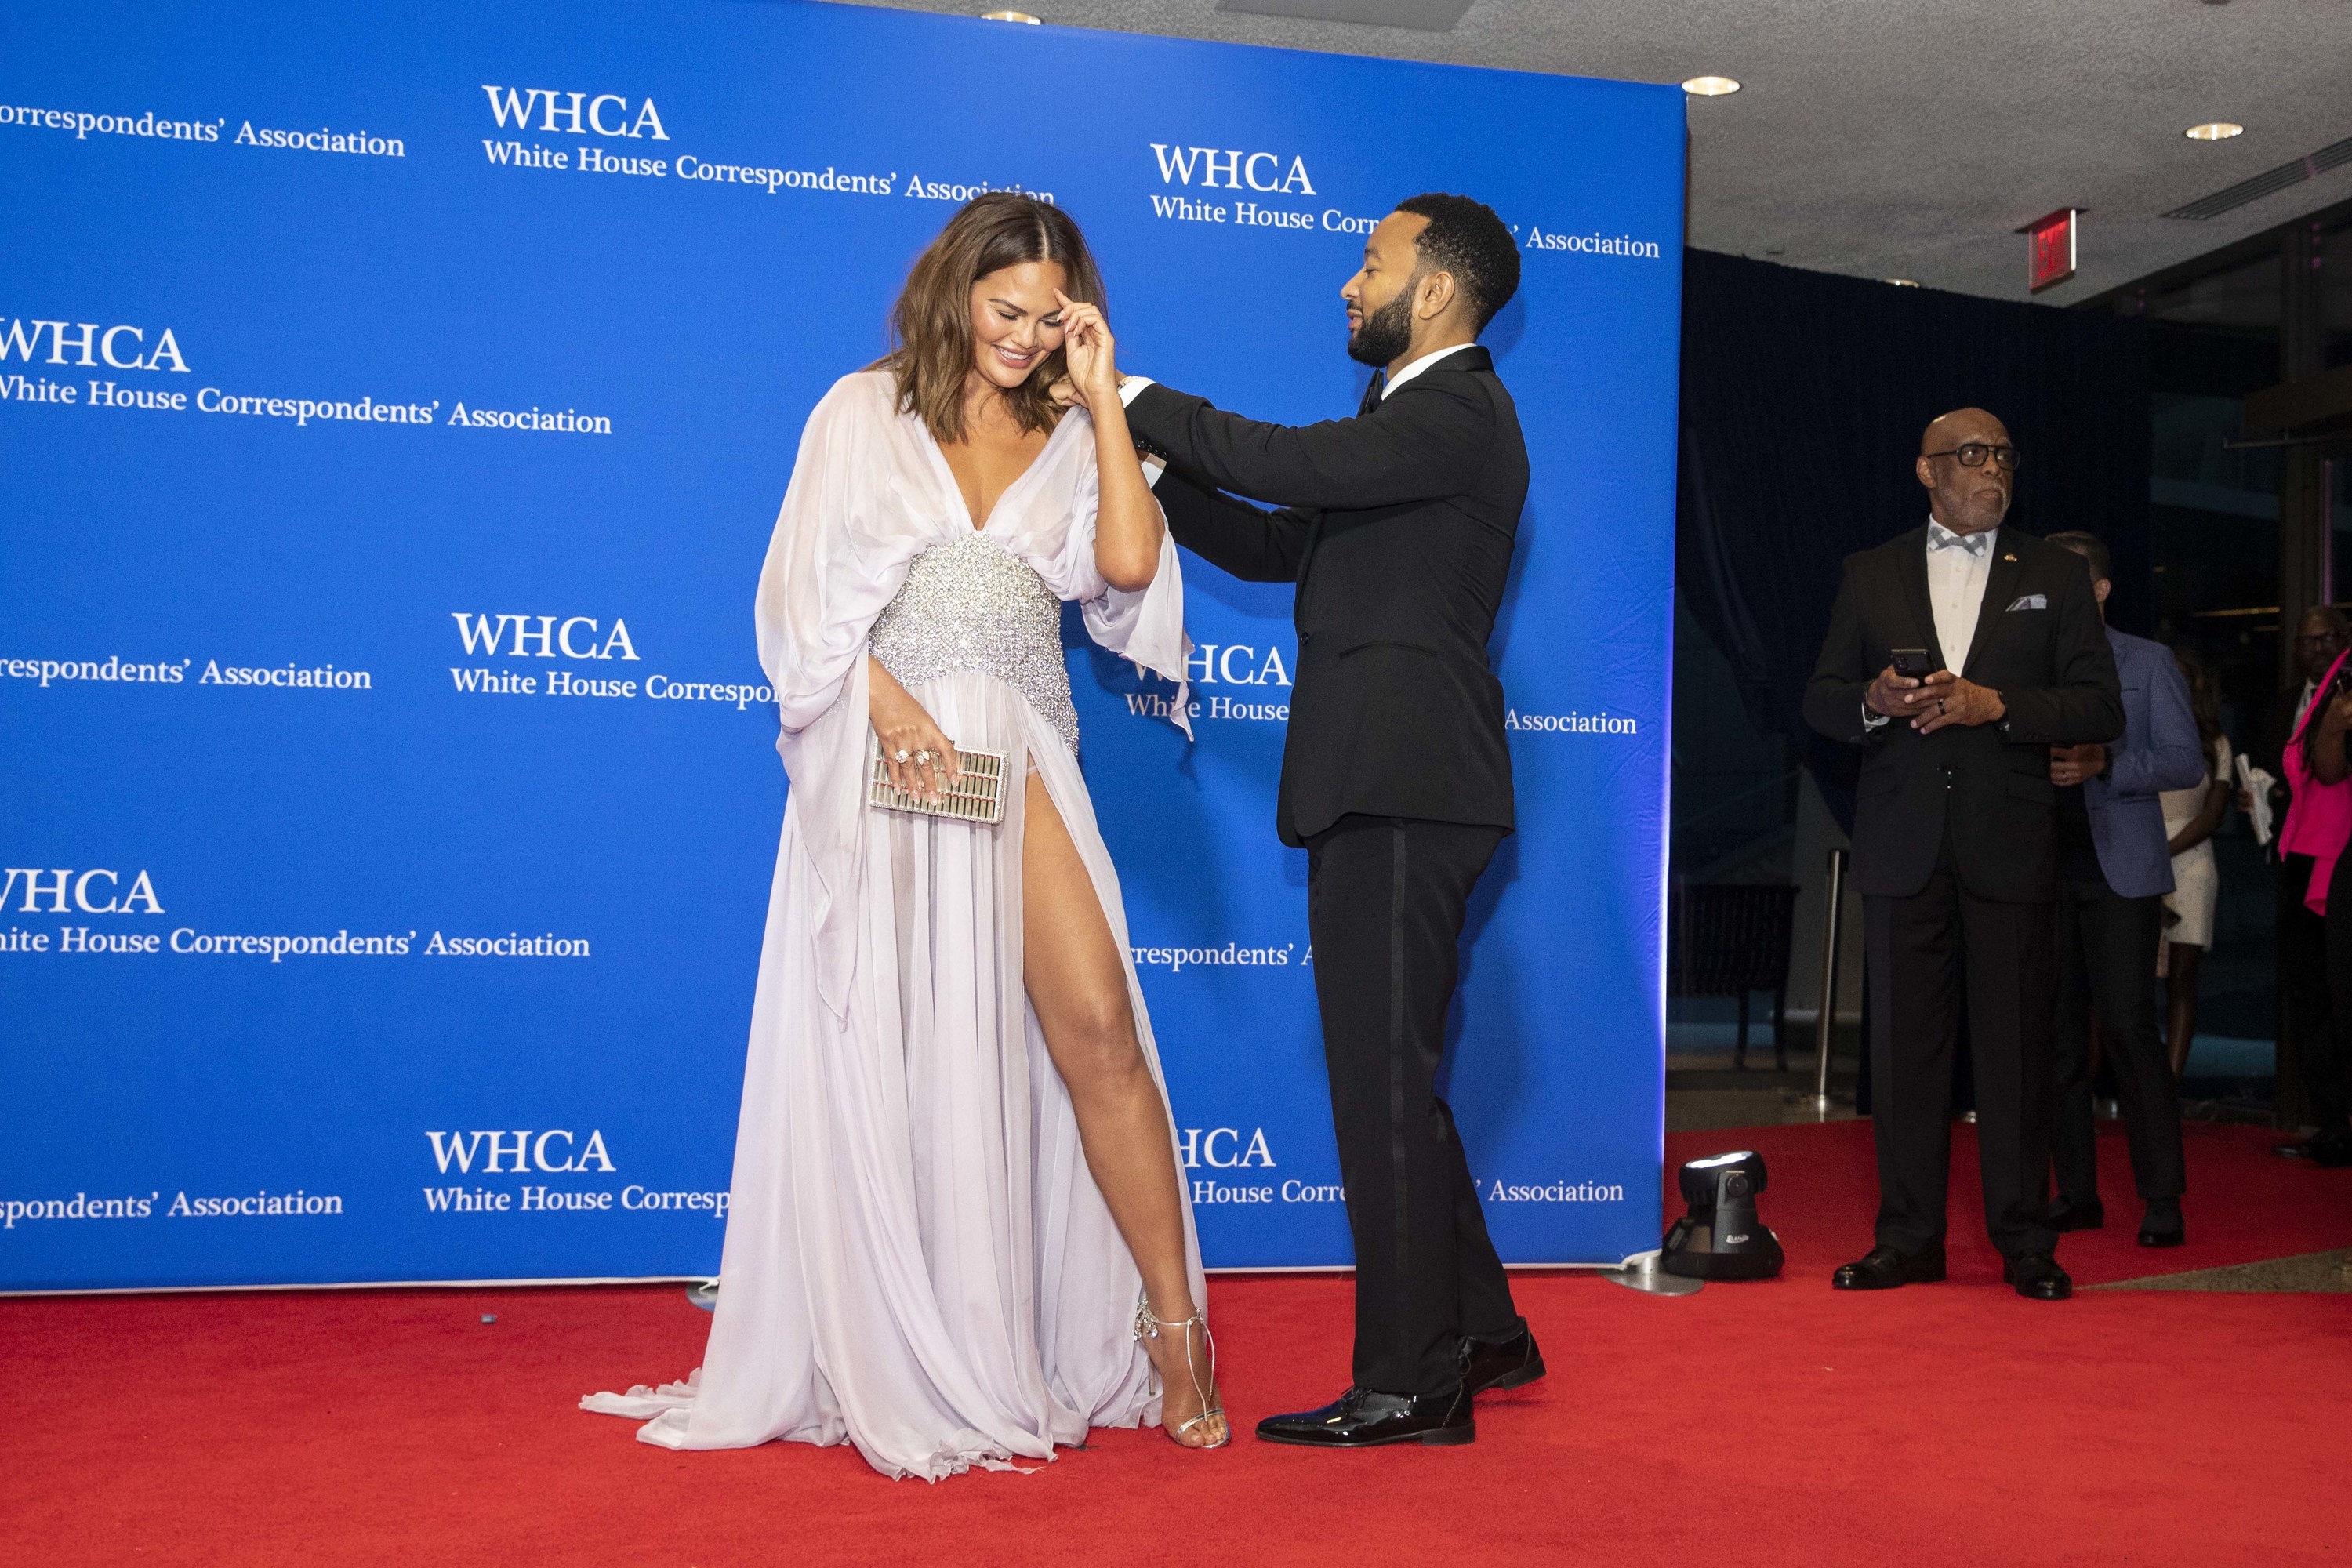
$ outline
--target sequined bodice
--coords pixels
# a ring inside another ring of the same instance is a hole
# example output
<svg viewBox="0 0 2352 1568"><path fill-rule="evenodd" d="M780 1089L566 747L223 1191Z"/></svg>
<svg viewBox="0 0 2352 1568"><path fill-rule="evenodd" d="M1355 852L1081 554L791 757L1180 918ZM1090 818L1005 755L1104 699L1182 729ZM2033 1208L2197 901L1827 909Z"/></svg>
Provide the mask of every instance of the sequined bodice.
<svg viewBox="0 0 2352 1568"><path fill-rule="evenodd" d="M1079 731L1060 639L1061 602L1034 569L982 532L969 530L953 541L934 545L915 559L900 589L875 621L868 637L868 649L898 681L908 684L959 670L975 670L992 676L1017 689L1076 752Z"/></svg>

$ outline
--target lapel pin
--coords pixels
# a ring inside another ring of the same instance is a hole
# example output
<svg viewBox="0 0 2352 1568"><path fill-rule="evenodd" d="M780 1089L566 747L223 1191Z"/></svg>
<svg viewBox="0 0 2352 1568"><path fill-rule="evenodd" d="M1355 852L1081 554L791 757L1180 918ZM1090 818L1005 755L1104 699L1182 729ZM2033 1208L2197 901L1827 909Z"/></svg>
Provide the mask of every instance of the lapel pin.
<svg viewBox="0 0 2352 1568"><path fill-rule="evenodd" d="M2012 553L2005 553L2002 559L2006 562L2014 563L2018 558Z"/></svg>

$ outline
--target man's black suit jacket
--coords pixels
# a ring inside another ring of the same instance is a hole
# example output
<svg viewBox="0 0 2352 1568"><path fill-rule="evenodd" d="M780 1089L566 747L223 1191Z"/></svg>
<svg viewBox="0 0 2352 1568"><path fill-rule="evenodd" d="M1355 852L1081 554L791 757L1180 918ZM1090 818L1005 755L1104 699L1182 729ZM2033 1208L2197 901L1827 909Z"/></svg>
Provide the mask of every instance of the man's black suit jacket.
<svg viewBox="0 0 2352 1568"><path fill-rule="evenodd" d="M2297 721L2296 710L2303 699L2303 683L2299 680L2277 692L2268 705L2252 759L2253 764L2272 773L2273 782L2270 789L2274 837L2265 849L2265 858L2275 861L2279 854L2277 832L2292 802L2292 789L2284 763L2284 755L2294 736Z"/></svg>
<svg viewBox="0 0 2352 1568"><path fill-rule="evenodd" d="M1350 813L1513 828L1514 806L1502 689L1488 665L1487 647L1503 595L1528 481L1528 462L1514 405L1482 346L1454 351L1356 417L1294 427L1247 420L1159 384L1142 389L1127 410L1133 434L1170 464L1155 489L1177 542L1241 579L1295 582L1298 655L1279 794L1277 826L1284 842L1297 845ZM1268 514L1221 492L1254 497L1283 509Z"/></svg>
<svg viewBox="0 0 2352 1568"><path fill-rule="evenodd" d="M2303 700L2303 683L2299 681L2274 693L2264 712L2263 724L2252 756L2252 764L2269 772L2283 784L2286 778L2283 757L2297 726L2297 709Z"/></svg>
<svg viewBox="0 0 2352 1568"><path fill-rule="evenodd" d="M2050 777L2049 746L2113 742L2126 724L2117 672L2083 558L2004 526L1996 538L1975 633L1960 675L2000 692L2007 712L1998 723L1948 727L1924 737L1901 717L1874 730L1864 726L1863 694L1897 647L1926 648L1935 667L1944 668L1929 597L1924 526L1847 559L1831 626L1803 701L1804 717L1817 732L1867 748L1857 789L1853 852L1854 886L1865 895L1907 897L1923 888L1937 866L1948 818L1957 872L1969 892L1994 902L2037 902L2057 894L2056 794Z"/></svg>

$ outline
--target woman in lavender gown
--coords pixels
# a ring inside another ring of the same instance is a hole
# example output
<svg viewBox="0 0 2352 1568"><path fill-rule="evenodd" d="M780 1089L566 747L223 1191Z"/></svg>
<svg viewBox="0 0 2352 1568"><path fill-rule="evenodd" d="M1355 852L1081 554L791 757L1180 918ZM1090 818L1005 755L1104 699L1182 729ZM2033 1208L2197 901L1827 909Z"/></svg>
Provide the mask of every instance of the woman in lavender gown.
<svg viewBox="0 0 2352 1568"><path fill-rule="evenodd" d="M1093 640L1180 684L1187 653L1179 561L1123 422L1098 276L1077 226L1056 206L1001 192L968 203L916 263L894 312L895 352L835 384L809 418L758 590L759 649L780 705L789 795L756 991L718 1305L701 1369L687 1383L589 1396L587 1408L646 1419L640 1439L681 1449L850 1441L885 1474L929 1478L1050 1458L1096 1426L1158 1422L1186 1447L1220 1447L1230 1435L1214 1384L1201 1263L1155 1045L1131 961L1119 889L1076 760L1078 734L1058 632L1062 602L1077 601ZM1005 754L1001 826L885 809L867 803L877 742L894 784L928 795L959 774L958 745ZM1059 407L1049 389L1066 374L1093 409Z"/></svg>

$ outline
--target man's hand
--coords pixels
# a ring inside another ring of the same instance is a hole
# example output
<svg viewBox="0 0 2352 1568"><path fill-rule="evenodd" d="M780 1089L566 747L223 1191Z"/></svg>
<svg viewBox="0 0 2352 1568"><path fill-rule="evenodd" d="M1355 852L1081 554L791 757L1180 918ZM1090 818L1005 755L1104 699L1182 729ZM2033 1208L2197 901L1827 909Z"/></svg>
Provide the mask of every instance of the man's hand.
<svg viewBox="0 0 2352 1568"><path fill-rule="evenodd" d="M1946 669L1931 673L1919 685L1919 689L1903 696L1904 710L1911 715L1911 726L1924 735L1955 724L1970 727L1998 721L2006 714L2005 704L1996 690L1969 681Z"/></svg>
<svg viewBox="0 0 2352 1568"><path fill-rule="evenodd" d="M2103 744L2091 743L2074 746L2052 746L2050 773L2053 784L2060 787L2069 787L2079 784L2104 773L2107 764L2107 750Z"/></svg>
<svg viewBox="0 0 2352 1568"><path fill-rule="evenodd" d="M1906 694L1921 685L1919 679L1897 674L1890 665L1865 689L1864 703L1873 711L1888 718L1908 717L1913 710L1906 705Z"/></svg>

